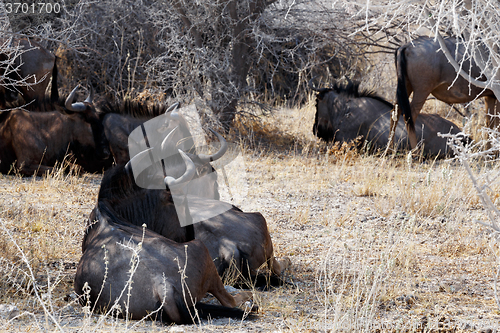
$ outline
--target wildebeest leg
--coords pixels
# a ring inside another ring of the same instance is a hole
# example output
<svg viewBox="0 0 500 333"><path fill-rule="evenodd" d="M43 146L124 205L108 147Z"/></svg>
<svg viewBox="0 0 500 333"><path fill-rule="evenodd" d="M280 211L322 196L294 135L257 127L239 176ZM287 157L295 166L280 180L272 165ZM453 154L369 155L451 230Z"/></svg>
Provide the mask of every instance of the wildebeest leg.
<svg viewBox="0 0 500 333"><path fill-rule="evenodd" d="M413 122L412 121L413 126L410 128L407 123L407 127L409 142L410 140L411 149L413 149L417 146L418 142L416 135L414 124L415 124L419 114L426 100L430 93L426 91L414 91L412 100L410 104L411 110L411 115Z"/></svg>
<svg viewBox="0 0 500 333"><path fill-rule="evenodd" d="M159 304L163 304L163 312L162 316L165 321L177 322L178 323L186 321L187 318L183 318L180 311L179 312L178 306L175 301L175 296L173 291L171 288L167 288L167 290L163 291L166 294L162 295L158 292L157 296Z"/></svg>
<svg viewBox="0 0 500 333"><path fill-rule="evenodd" d="M280 260L277 259L273 256L271 260L268 261L269 270L273 271L271 272L277 276L281 276L284 271L291 265L291 260L287 257L286 257Z"/></svg>
<svg viewBox="0 0 500 333"><path fill-rule="evenodd" d="M210 271L208 279L209 279L210 287L207 291L216 297L223 306L234 308L234 307L239 306L252 297L252 292L248 291L241 292L234 296L234 297L226 291L222 282L222 281L217 272L215 265L211 265Z"/></svg>

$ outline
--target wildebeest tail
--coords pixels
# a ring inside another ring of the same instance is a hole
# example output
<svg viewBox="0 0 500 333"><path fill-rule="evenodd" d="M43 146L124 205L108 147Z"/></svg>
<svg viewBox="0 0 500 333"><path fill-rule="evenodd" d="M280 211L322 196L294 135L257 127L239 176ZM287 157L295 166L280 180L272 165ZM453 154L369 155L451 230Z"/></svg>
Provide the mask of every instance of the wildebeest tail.
<svg viewBox="0 0 500 333"><path fill-rule="evenodd" d="M224 307L226 306L201 303L196 303L195 307L198 313L199 317L203 319L220 317L224 317L240 319L252 319L253 315L251 313L246 316L244 311L238 308Z"/></svg>
<svg viewBox="0 0 500 333"><path fill-rule="evenodd" d="M196 303L195 307L187 308L183 300L177 300L176 305L182 320L176 324L190 324L194 323L199 319L205 319L222 317L240 319L253 319L254 315L250 312L249 314L238 308L234 308L211 304L201 303ZM162 312L162 320L165 322L173 322L171 318L164 312Z"/></svg>
<svg viewBox="0 0 500 333"><path fill-rule="evenodd" d="M406 58L404 54L405 48L401 47L396 50L396 58L397 80L397 90L396 95L398 107L400 108L406 122L408 126L411 130L415 131L414 121L411 114L411 109L406 86L407 66L406 62Z"/></svg>
<svg viewBox="0 0 500 333"><path fill-rule="evenodd" d="M55 59L53 68L52 73L51 93L50 99L52 103L57 103L59 99L58 86L57 82L58 78L58 71L56 63L57 61L57 56Z"/></svg>

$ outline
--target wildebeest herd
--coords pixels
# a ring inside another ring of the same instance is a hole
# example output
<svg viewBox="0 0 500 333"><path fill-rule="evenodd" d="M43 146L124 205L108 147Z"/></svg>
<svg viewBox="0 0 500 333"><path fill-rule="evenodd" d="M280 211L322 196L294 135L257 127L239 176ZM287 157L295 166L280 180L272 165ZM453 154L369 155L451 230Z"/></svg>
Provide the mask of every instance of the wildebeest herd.
<svg viewBox="0 0 500 333"><path fill-rule="evenodd" d="M5 64L16 63L0 54L0 74L11 75L12 80L33 76L28 86L3 85L0 91L0 171L7 174L14 170L26 176L41 175L51 171L56 163L71 155L74 162L90 173L104 171L96 205L90 215L82 243L82 256L78 265L75 280L75 290L83 302L96 311L115 312L133 319L148 318L178 323L193 322L195 317L222 316L244 318L247 314L237 307L251 298L251 292L243 291L234 296L227 293L221 278L231 276L235 284L275 285L283 282L282 273L289 263L289 259L278 260L274 257L273 246L265 218L259 213L249 213L220 200L216 172L210 163L224 156L228 146L224 138L214 131L221 147L212 155L198 154L189 133L188 125L175 104L170 107L125 101L117 104L107 102L95 103L92 90L83 102L75 101L76 88L65 98L58 98L56 58L38 44L27 39L14 40L25 48L23 64L18 72L11 72ZM494 113L495 100L490 91L470 90L467 84L459 80L448 90L456 75L432 39L422 37L396 50L398 113L391 103L372 92L359 90L359 83L336 84L330 88L316 88L311 80L308 85L316 92L316 113L312 133L326 141L349 142L361 136L361 144L370 151L385 148L391 140L397 150L413 148L420 144L425 155L444 157L450 154L445 139L438 136L437 132L458 134L461 130L451 122L434 114L418 114L429 93L448 103L465 102L485 95L488 99L488 113ZM137 128L144 135L147 121L164 114L168 121L157 124L163 135L156 144L149 135L141 136L140 149L132 153L130 137ZM208 291L220 301L221 305L212 305L199 302ZM51 76L53 82L49 97L44 96ZM456 43L448 38L452 52ZM153 153L162 155L160 160L154 160ZM410 104L407 97L412 91L413 99ZM434 60L422 63L423 58ZM402 115L404 122L397 122ZM154 187L142 186L153 183Z"/></svg>

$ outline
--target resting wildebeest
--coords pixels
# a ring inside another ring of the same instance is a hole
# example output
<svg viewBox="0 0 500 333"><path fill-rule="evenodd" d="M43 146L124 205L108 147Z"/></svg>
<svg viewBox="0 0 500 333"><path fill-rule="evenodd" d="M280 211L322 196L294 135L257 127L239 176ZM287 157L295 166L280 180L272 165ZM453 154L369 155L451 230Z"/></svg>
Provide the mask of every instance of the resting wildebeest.
<svg viewBox="0 0 500 333"><path fill-rule="evenodd" d="M241 271L244 277L256 276L260 267L267 266L271 271L272 283L276 285L278 278L288 262L278 262L273 253L273 248L266 221L260 213L245 213L233 205L218 201L217 184L216 178L207 177L206 172L211 171L210 158L202 160L194 159L199 179L198 188L198 195L187 195L186 199L191 217L194 221L202 221L193 224L195 239L202 241L207 247L216 265L218 273L222 276L233 263L237 269ZM180 221L170 189L160 190L142 188L136 185L131 167L132 162L125 165L119 165L105 172L103 178L99 192L98 201L108 203L116 213L131 223L137 225L146 224L148 229L152 230L170 239L180 242L189 240L191 236L186 228L181 227ZM206 214L217 212L217 214Z"/></svg>
<svg viewBox="0 0 500 333"><path fill-rule="evenodd" d="M43 99L52 74L52 80L51 99L56 102L58 98L57 83L57 73L56 58L53 54L38 43L27 38L2 38L0 42L4 44L7 48L13 48L18 50L15 54L15 58L11 59L4 54L0 56L1 66L1 73L5 73L9 81L13 82L17 81L24 80L23 84L8 83L3 89L0 99L0 108L6 108L9 102L14 102L17 98L18 93L22 96L23 100L28 103L34 100L39 100Z"/></svg>
<svg viewBox="0 0 500 333"><path fill-rule="evenodd" d="M416 146L417 140L414 134L419 114L429 94L433 95L438 99L450 104L457 103L467 103L481 97L486 97L486 111L488 122L488 127L495 128L500 124L498 117L492 117L496 112L496 99L492 91L488 89L483 89L475 86L457 74L454 68L448 61L441 49L439 43L432 38L422 36L400 47L396 52L396 65L398 81L397 90L398 116L403 113L412 149ZM461 44L457 49L456 38L445 38L447 49L461 61L464 54L464 48ZM461 67L473 77L482 80L480 68L473 62L466 60ZM410 104L409 96L413 91L413 96ZM391 128L396 125L391 119Z"/></svg>
<svg viewBox="0 0 500 333"><path fill-rule="evenodd" d="M316 113L313 131L316 136L326 141L349 142L362 135L361 145L365 144L369 148L374 150L386 147L389 140L392 104L374 93L367 91L359 91L359 83L349 83L345 85L336 85L332 88L315 89L310 81L311 88L318 92L316 102ZM444 157L452 152L447 145L447 139L437 136L437 132L458 134L461 130L451 122L434 114L422 114L417 120L415 128L419 141L423 141L424 155ZM406 132L403 123L399 122L395 130L394 140L398 145L398 149L409 149Z"/></svg>
<svg viewBox="0 0 500 333"><path fill-rule="evenodd" d="M220 316L240 318L244 318L244 312L236 307L251 297L251 292L242 292L233 297L225 289L207 249L202 242L195 240L182 244L170 240L149 230L130 224L114 213L107 203L99 202L89 218L89 223L82 244L83 254L78 264L74 285L76 293L83 296L80 302L90 305L93 309L103 312L119 308L122 316L127 316L132 319L141 319L147 316L152 319L178 323L191 323L196 319L194 307L201 318ZM204 304L199 302L207 292L211 293L221 302L222 306Z"/></svg>
<svg viewBox="0 0 500 333"><path fill-rule="evenodd" d="M95 112L90 96L83 102L72 103L77 86L66 99L66 108L71 114L64 114L58 111L48 112L31 112L19 109L0 112L0 136L2 144L0 152L0 172L5 173L9 172L13 163L20 172L25 175L41 175L48 171L51 171L56 161L62 162L67 153L71 152L75 157L77 163L86 163L87 159L93 160L97 158L104 159L109 156L108 145L101 122Z"/></svg>
<svg viewBox="0 0 500 333"><path fill-rule="evenodd" d="M167 108L166 106L157 104L149 105L143 103L126 100L118 104L114 104L107 102L100 106L96 107L102 121L105 131L106 136L109 142L111 154L112 154L116 164L125 164L130 160L129 151L129 136L132 131L146 122L154 118L170 112L171 117L168 117L171 122L168 127L165 127L165 131L170 131L177 126L181 126L179 133L185 131L188 127L186 122L178 112L178 102ZM182 150L187 151L194 147L194 141L190 138L186 138L179 143Z"/></svg>

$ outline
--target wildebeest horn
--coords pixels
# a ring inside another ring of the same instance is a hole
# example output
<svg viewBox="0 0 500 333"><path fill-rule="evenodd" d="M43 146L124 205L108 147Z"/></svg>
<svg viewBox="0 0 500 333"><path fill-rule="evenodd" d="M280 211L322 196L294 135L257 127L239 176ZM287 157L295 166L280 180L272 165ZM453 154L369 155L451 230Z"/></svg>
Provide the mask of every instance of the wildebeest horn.
<svg viewBox="0 0 500 333"><path fill-rule="evenodd" d="M173 130L171 130L168 134L163 140L160 147L162 153L162 157L166 157L163 154L164 152L165 154L168 147L168 142L173 134L178 128L180 126L176 126Z"/></svg>
<svg viewBox="0 0 500 333"><path fill-rule="evenodd" d="M183 159L186 165L186 170L184 174L178 178L176 179L170 176L165 177L164 180L166 185L172 190L173 187L177 187L182 184L188 182L194 177L196 169L194 164L190 158L181 150L179 149L178 151Z"/></svg>
<svg viewBox="0 0 500 333"><path fill-rule="evenodd" d="M71 92L67 98L65 102L65 106L67 110L76 112L80 112L85 111L86 107L84 103L80 102L72 103L73 99L75 95L76 90L81 86L79 85L77 85Z"/></svg>
<svg viewBox="0 0 500 333"><path fill-rule="evenodd" d="M209 155L203 154L199 154L198 156L203 163L206 163L217 160L223 156L226 152L228 148L228 145L226 141L220 134L213 130L209 128L210 131L216 135L221 145L220 149L216 153Z"/></svg>
<svg viewBox="0 0 500 333"><path fill-rule="evenodd" d="M86 102L90 104L92 104L94 95L94 90L92 86L90 86L89 93L88 97L87 98L84 102Z"/></svg>
<svg viewBox="0 0 500 333"><path fill-rule="evenodd" d="M176 120L180 118L178 106L179 104L177 103L172 106L168 108L173 110L170 113L170 117L171 117Z"/></svg>
<svg viewBox="0 0 500 333"><path fill-rule="evenodd" d="M149 155L153 149L154 148L149 148L147 149L142 151L137 154L131 159L127 162L124 168L126 170L131 173L135 168L136 174L140 174L143 170L150 166L152 163L151 159L150 159L143 164L142 161L143 161L145 156L149 156Z"/></svg>
<svg viewBox="0 0 500 333"><path fill-rule="evenodd" d="M181 103L177 102L175 103L168 107L168 109L164 112L167 113L175 110L181 105L179 104Z"/></svg>

